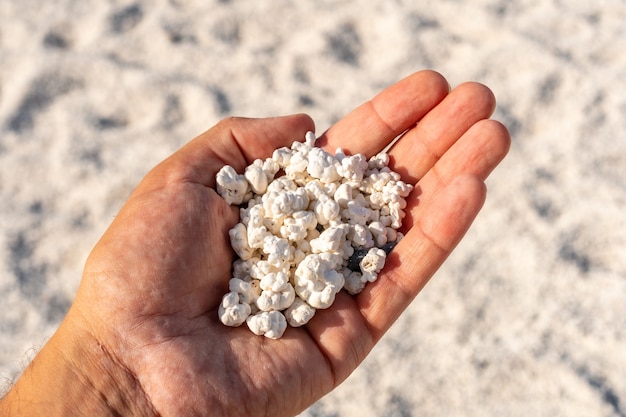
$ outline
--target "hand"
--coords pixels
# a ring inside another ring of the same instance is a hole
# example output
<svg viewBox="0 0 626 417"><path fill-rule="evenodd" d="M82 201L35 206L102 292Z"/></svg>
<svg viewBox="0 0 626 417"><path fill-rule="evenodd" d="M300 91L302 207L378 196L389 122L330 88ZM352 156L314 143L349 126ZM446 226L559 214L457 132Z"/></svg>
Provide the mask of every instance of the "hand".
<svg viewBox="0 0 626 417"><path fill-rule="evenodd" d="M226 163L240 172L255 159L269 157L274 149L303 138L306 131L314 129L313 122L305 115L266 119L226 119L192 141L152 170L139 185L90 255L76 299L61 327L5 399L5 408L15 404L19 396L31 405L63 403L77 414L90 410L165 416L194 415L295 415L337 386L356 368L459 242L483 204L485 193L484 179L502 159L509 148L509 136L503 125L488 119L496 105L489 89L476 83L463 84L450 92L447 82L439 74L423 70L390 87L343 118L322 135L318 142L331 151L340 146L348 152L371 155L380 151L400 133L407 131L389 152L392 168L417 187L409 198L403 229L405 236L390 255L380 277L355 298L341 291L331 309L320 310L304 328L288 328L281 340L272 340L252 334L246 327L228 328L219 322L216 309L227 290L232 257L227 231L238 221L238 209L228 206L215 192L215 173ZM45 378L66 377L63 396L50 393Z"/></svg>

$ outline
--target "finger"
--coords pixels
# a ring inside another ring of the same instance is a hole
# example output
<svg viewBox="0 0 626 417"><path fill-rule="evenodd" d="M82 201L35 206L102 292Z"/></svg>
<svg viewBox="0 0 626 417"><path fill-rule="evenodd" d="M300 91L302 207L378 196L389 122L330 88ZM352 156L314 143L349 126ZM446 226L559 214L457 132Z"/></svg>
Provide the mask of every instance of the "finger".
<svg viewBox="0 0 626 417"><path fill-rule="evenodd" d="M288 116L259 119L240 118L232 117L223 120L213 127L188 143L167 159L151 173L151 177L160 177L156 182L186 181L203 184L209 187L215 187L215 175L220 168L227 164L232 166L240 173L256 159L264 159L271 156L275 149L284 146L290 146L293 141L297 140L302 141L307 131L315 131L314 123L309 116L302 114Z"/></svg>
<svg viewBox="0 0 626 417"><path fill-rule="evenodd" d="M436 198L439 191L443 189L456 177L469 174L474 175L484 181L492 171L505 157L510 147L510 136L507 130L501 123L491 120L481 120L470 128L434 165L423 177L418 183L416 188L407 200L407 214L403 222L403 228L410 229L415 219L419 218L427 207L426 200Z"/></svg>
<svg viewBox="0 0 626 417"><path fill-rule="evenodd" d="M332 152L339 147L350 153L361 153L370 156L379 152L398 135L418 122L449 93L449 86L445 78L436 72L427 70L418 72L411 75L384 90L372 99L358 107L326 131L319 139L318 144Z"/></svg>
<svg viewBox="0 0 626 417"><path fill-rule="evenodd" d="M465 175L456 178L434 199L428 202L419 219L398 244L387 258L386 264L377 281L367 286L357 297L357 303L374 340L378 340L419 292L445 260L467 231L485 201L486 187L481 179L472 175Z"/></svg>
<svg viewBox="0 0 626 417"><path fill-rule="evenodd" d="M456 141L472 126L478 121L489 118L495 107L495 98L492 92L482 84L470 82L459 85L422 119L419 124L402 136L389 152L392 167L403 176L404 181L416 183Z"/></svg>

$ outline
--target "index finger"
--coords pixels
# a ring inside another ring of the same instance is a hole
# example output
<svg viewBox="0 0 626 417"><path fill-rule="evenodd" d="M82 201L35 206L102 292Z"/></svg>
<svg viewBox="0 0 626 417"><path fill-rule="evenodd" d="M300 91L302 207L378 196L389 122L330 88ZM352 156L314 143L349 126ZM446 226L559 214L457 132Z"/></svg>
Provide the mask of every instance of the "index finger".
<svg viewBox="0 0 626 417"><path fill-rule="evenodd" d="M450 88L445 78L438 73L430 70L423 70L415 73L392 85L381 92L372 99L358 107L328 129L318 140L318 145L323 147L332 152L339 147L352 154L362 153L369 157L379 152L397 136L417 123L449 93Z"/></svg>

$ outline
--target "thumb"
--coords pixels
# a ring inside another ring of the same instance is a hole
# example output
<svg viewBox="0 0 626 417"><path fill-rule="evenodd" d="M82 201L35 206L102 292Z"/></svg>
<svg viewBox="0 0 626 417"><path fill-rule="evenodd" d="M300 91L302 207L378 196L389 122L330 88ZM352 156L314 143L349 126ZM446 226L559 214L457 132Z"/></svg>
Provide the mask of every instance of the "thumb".
<svg viewBox="0 0 626 417"><path fill-rule="evenodd" d="M190 182L202 184L208 187L215 187L215 175L225 165L231 165L239 172L256 159L263 159L271 156L275 149L285 146L290 146L294 140L303 140L307 131L315 131L314 122L308 115L300 114L287 116L267 118L242 118L236 117L226 118L188 143L156 167L148 176L153 186L161 186L170 182Z"/></svg>

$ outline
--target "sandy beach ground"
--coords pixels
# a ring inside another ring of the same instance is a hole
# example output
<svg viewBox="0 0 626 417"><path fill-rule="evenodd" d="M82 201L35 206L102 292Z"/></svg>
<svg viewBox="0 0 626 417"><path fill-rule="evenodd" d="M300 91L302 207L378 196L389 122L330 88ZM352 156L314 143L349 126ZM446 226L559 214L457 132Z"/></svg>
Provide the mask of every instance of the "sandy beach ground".
<svg viewBox="0 0 626 417"><path fill-rule="evenodd" d="M488 181L489 199L466 239L363 364L343 385L304 412L301 416L626 416L626 52L626 2L619 0L578 1L546 0L339 1L147 0L0 0L0 385L10 384L58 325L74 297L86 256L144 173L184 143L228 115L260 117L305 112L315 119L318 133L385 86L417 70L431 67L445 75L453 86L470 79L490 85L499 101L495 117L509 127L513 138L511 153Z"/></svg>

